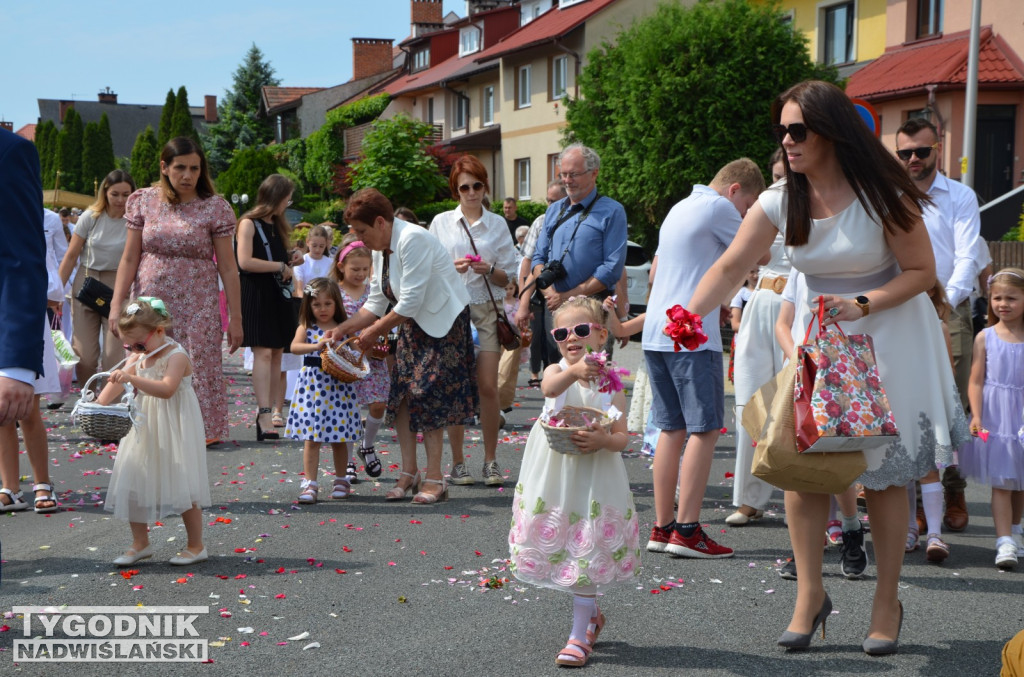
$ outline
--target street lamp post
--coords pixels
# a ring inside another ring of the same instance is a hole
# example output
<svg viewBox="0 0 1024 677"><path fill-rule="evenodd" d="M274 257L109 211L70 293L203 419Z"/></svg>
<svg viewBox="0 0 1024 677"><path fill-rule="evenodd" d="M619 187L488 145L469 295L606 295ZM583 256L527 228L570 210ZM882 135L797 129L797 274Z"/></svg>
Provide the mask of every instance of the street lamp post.
<svg viewBox="0 0 1024 677"><path fill-rule="evenodd" d="M244 209L247 204L249 200L248 194L244 193L240 195L234 192L231 196L231 202L235 205L240 209Z"/></svg>

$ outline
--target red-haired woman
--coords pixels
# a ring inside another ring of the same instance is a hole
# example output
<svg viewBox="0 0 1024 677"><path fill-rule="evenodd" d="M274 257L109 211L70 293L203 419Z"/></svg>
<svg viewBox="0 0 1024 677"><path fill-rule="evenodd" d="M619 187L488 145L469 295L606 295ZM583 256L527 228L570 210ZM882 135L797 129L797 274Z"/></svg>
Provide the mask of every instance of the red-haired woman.
<svg viewBox="0 0 1024 677"><path fill-rule="evenodd" d="M429 228L450 254L470 296L471 319L478 332L480 352L477 357L476 377L480 400L480 416L484 447L483 477L486 485L502 485L503 479L495 457L501 416L498 393L498 368L502 348L498 340L496 308L492 299L503 299L505 286L516 277L520 260L504 217L484 209L483 201L490 189L486 169L475 156L465 155L456 160L450 174L449 183L453 198L459 199L459 206L434 218ZM451 484L472 485L475 481L466 466L463 452L464 426L449 426L448 433L452 454Z"/></svg>

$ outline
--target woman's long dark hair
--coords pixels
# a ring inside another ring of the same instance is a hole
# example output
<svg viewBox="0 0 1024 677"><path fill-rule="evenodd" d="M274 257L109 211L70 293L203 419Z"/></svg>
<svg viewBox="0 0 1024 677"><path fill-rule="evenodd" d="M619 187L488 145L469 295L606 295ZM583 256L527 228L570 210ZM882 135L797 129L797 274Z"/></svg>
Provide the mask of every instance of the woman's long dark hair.
<svg viewBox="0 0 1024 677"><path fill-rule="evenodd" d="M910 231L921 216L920 205L930 199L912 181L906 170L871 132L856 111L849 97L836 86L826 82L813 80L799 83L783 93L773 102L771 112L773 124L779 124L783 106L791 101L799 105L807 128L832 143L838 163L862 206L891 232L897 230ZM798 246L807 244L811 226L809 184L806 175L792 171L784 153L788 199L786 230L786 245ZM919 207L913 208L904 198L909 198Z"/></svg>
<svg viewBox="0 0 1024 677"><path fill-rule="evenodd" d="M175 157L193 154L197 154L200 159L200 174L196 181L196 193L199 198L206 199L216 194L214 187L209 175L209 170L205 154L201 146L194 140L188 137L175 137L167 142L161 152L160 159L167 167L171 166ZM165 201L171 204L176 204L180 203L180 198L167 177L161 171L159 182Z"/></svg>
<svg viewBox="0 0 1024 677"><path fill-rule="evenodd" d="M276 173L270 175L261 182L257 194L256 203L254 207L241 216L239 220L244 219L271 221L274 225L276 230L286 249L290 246L291 228L286 218L282 215L273 214L281 202L290 199L294 192L294 183L286 177Z"/></svg>

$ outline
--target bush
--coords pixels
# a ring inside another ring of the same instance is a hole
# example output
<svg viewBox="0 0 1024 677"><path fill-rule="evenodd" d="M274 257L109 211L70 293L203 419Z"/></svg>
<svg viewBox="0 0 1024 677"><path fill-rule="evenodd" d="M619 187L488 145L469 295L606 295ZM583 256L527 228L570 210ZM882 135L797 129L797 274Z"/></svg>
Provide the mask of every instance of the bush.
<svg viewBox="0 0 1024 677"><path fill-rule="evenodd" d="M458 201L452 199L424 204L413 210L422 223L428 227L436 215L444 212L453 210L459 205ZM403 205L394 205L397 207Z"/></svg>
<svg viewBox="0 0 1024 677"><path fill-rule="evenodd" d="M518 209L517 214L532 224L535 219L546 212L548 206L546 203L532 202L517 202Z"/></svg>
<svg viewBox="0 0 1024 677"><path fill-rule="evenodd" d="M432 125L415 120L404 114L400 114L390 119L379 119L373 123L372 129L365 137L362 145L363 157L351 166L350 182L353 190L369 187L374 187L397 204L403 204L413 209L434 198L447 187L447 179L442 176L432 155L426 152L428 145L425 139L434 131Z"/></svg>
<svg viewBox="0 0 1024 677"><path fill-rule="evenodd" d="M273 153L266 148L251 147L239 151L233 156L230 167L219 175L216 183L218 192L229 197L232 193L243 194L248 194L250 199L249 204L254 206L258 189L263 180L270 175L278 172L278 166Z"/></svg>

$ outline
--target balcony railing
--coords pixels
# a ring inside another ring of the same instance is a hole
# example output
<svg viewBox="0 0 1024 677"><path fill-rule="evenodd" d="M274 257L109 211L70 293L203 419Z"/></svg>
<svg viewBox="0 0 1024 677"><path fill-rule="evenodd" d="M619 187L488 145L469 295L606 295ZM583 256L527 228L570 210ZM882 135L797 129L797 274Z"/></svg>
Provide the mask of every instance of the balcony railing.
<svg viewBox="0 0 1024 677"><path fill-rule="evenodd" d="M373 121L345 129L344 134L344 153L345 157L350 158L358 156L362 151L362 145L365 137L372 128ZM443 124L433 123L431 133L424 138L431 145L436 144L443 140Z"/></svg>

